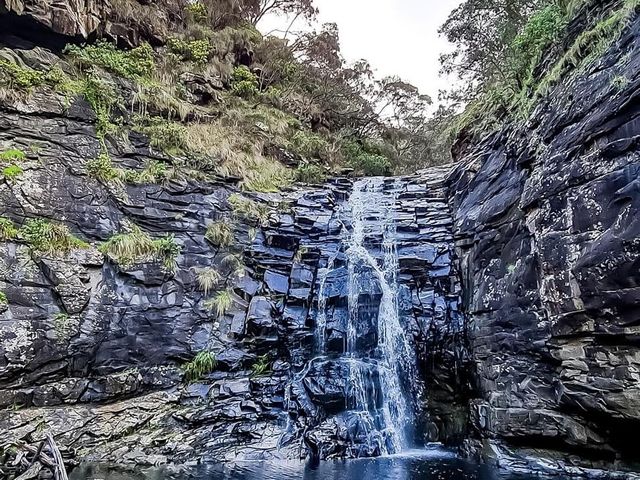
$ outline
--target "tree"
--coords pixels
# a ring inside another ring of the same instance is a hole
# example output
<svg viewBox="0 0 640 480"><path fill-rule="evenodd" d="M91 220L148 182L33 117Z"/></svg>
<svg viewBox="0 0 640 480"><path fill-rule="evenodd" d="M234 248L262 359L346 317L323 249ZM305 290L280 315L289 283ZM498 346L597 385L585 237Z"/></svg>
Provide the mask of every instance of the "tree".
<svg viewBox="0 0 640 480"><path fill-rule="evenodd" d="M256 25L268 14L293 16L295 18L301 17L309 21L313 20L317 15L318 11L312 0L244 0L244 8L245 16L252 24Z"/></svg>
<svg viewBox="0 0 640 480"><path fill-rule="evenodd" d="M462 89L457 92L458 100L470 101L480 88L497 81L506 81L508 76L507 66L504 61L505 53L525 24L532 13L543 4L546 0L467 0L451 13L439 30L454 46L454 51L441 55L442 73L453 74L467 82Z"/></svg>

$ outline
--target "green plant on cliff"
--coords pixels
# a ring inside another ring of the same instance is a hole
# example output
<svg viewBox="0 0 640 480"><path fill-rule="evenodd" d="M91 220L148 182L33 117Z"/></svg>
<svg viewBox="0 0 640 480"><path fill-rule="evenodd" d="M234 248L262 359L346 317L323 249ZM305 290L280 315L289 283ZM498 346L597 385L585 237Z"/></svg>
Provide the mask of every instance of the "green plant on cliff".
<svg viewBox="0 0 640 480"><path fill-rule="evenodd" d="M271 365L269 361L269 354L261 355L252 366L252 376L259 376L264 375L270 371L270 367Z"/></svg>
<svg viewBox="0 0 640 480"><path fill-rule="evenodd" d="M212 46L208 39L203 39L187 40L175 37L170 37L167 42L167 45L170 51L177 55L184 61L192 61L197 64L204 65L208 60L212 52Z"/></svg>
<svg viewBox="0 0 640 480"><path fill-rule="evenodd" d="M186 127L180 123L168 121L162 118L156 117L138 117L134 125L134 130L141 132L148 136L150 141L151 146L169 155L179 155L187 150L187 134Z"/></svg>
<svg viewBox="0 0 640 480"><path fill-rule="evenodd" d="M190 383L197 381L206 375L214 371L217 365L217 361L215 355L209 351L201 351L189 362L183 366L184 377L187 382Z"/></svg>
<svg viewBox="0 0 640 480"><path fill-rule="evenodd" d="M114 85L95 75L88 75L80 84L80 91L93 110L96 116L96 132L103 145L103 150L106 154L106 147L104 147L104 139L107 135L112 134L116 131L116 126L111 120L111 116L113 109L117 104L118 98Z"/></svg>
<svg viewBox="0 0 640 480"><path fill-rule="evenodd" d="M4 292L0 291L0 306L4 306L8 305L8 300L6 295Z"/></svg>
<svg viewBox="0 0 640 480"><path fill-rule="evenodd" d="M16 179L22 175L23 169L19 165L14 164L7 166L2 169L2 176L8 181L12 181Z"/></svg>
<svg viewBox="0 0 640 480"><path fill-rule="evenodd" d="M4 217L0 217L0 241L10 241L16 239L18 235L19 231L15 226L13 222L9 219Z"/></svg>
<svg viewBox="0 0 640 480"><path fill-rule="evenodd" d="M212 267L207 267L205 268L200 268L195 270L195 272L199 288L207 295L215 288L215 286L219 284L222 279L221 275L217 270Z"/></svg>
<svg viewBox="0 0 640 480"><path fill-rule="evenodd" d="M18 149L12 148L0 153L0 161L5 162L12 162L21 161L25 160L26 156L24 152Z"/></svg>
<svg viewBox="0 0 640 480"><path fill-rule="evenodd" d="M233 229L228 220L226 221L219 221L209 224L206 229L205 238L217 247L224 248L228 247L233 244L235 239Z"/></svg>
<svg viewBox="0 0 640 480"><path fill-rule="evenodd" d="M180 248L176 243L173 235L169 235L156 239L152 239L149 234L143 231L137 225L130 225L127 232L114 235L99 247L99 250L113 261L124 266L129 266L136 263L154 260L158 260L162 262L165 268L169 271L174 271L176 267L176 258L180 252Z"/></svg>
<svg viewBox="0 0 640 480"><path fill-rule="evenodd" d="M259 93L259 84L258 79L255 74L250 71L246 66L242 65L234 68L231 78L231 89L234 94L240 97L247 98L251 98Z"/></svg>
<svg viewBox="0 0 640 480"><path fill-rule="evenodd" d="M12 88L22 90L27 90L45 85L56 87L65 81L65 74L57 67L53 67L45 71L31 68L6 59L0 58L0 84Z"/></svg>
<svg viewBox="0 0 640 480"><path fill-rule="evenodd" d="M95 158L87 161L85 165L88 174L92 177L104 183L116 182L119 183L123 177L122 170L115 168L109 155L104 150Z"/></svg>
<svg viewBox="0 0 640 480"><path fill-rule="evenodd" d="M221 317L225 315L230 309L233 304L233 292L229 287L228 289L217 292L213 297L205 302L205 307L209 309L214 311L217 317Z"/></svg>
<svg viewBox="0 0 640 480"><path fill-rule="evenodd" d="M313 164L300 164L295 173L297 182L312 184L321 184L326 180L327 176L327 172L321 167L317 165Z"/></svg>
<svg viewBox="0 0 640 480"><path fill-rule="evenodd" d="M79 46L71 44L65 48L65 52L77 61L83 66L89 67L98 66L119 76L137 81L148 79L155 69L155 64L152 47L145 43L133 49L127 51L118 49L114 44L104 41L99 41L92 45L87 45Z"/></svg>
<svg viewBox="0 0 640 480"><path fill-rule="evenodd" d="M29 219L19 231L19 238L23 239L35 252L46 254L60 254L67 253L72 250L88 248L88 244L72 235L66 225L61 224L51 223L42 219Z"/></svg>
<svg viewBox="0 0 640 480"><path fill-rule="evenodd" d="M264 225L269 222L270 214L269 206L244 197L238 194L233 194L227 199L232 208L234 215L239 218L243 219L255 225Z"/></svg>

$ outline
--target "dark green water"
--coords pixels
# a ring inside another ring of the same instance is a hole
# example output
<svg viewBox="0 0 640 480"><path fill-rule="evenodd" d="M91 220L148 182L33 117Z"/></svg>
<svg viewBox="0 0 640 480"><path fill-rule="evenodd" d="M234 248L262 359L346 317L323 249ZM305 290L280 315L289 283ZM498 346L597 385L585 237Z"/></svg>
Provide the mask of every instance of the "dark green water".
<svg viewBox="0 0 640 480"><path fill-rule="evenodd" d="M178 473L172 472L166 468L153 469L145 471L124 471L101 465L85 465L74 470L70 476L70 480L185 480L189 479L208 480L374 480L382 479L389 480L527 480L540 479L536 476L501 474L485 466L481 466L458 458L452 454L439 449L410 452L402 455L371 459L321 462L315 465L307 463L284 461L260 462L243 462L221 465L201 465Z"/></svg>

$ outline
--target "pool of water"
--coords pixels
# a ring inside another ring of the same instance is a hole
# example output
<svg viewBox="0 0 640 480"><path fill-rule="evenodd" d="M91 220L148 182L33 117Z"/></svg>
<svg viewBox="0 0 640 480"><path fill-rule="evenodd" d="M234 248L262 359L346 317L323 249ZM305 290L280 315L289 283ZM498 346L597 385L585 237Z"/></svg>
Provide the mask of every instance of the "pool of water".
<svg viewBox="0 0 640 480"><path fill-rule="evenodd" d="M428 449L379 458L321 462L316 464L288 461L254 462L239 462L231 464L220 464L202 465L179 472L175 472L170 468L161 468L142 471L129 471L102 465L84 465L77 468L70 474L70 480L264 480L376 480L380 479L389 480L531 480L540 478L534 476L501 474L491 469L459 458L454 454L441 449Z"/></svg>

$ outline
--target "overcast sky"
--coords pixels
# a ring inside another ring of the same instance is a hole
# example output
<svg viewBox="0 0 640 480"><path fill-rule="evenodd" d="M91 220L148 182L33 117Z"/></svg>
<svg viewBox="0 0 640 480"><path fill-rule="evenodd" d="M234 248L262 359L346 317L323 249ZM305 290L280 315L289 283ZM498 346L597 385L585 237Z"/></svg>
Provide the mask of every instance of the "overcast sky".
<svg viewBox="0 0 640 480"><path fill-rule="evenodd" d="M349 62L364 58L371 63L378 77L389 75L398 75L418 87L422 92L430 95L436 102L438 90L447 87L448 80L438 77L439 66L438 59L439 54L447 49L447 42L439 37L437 29L446 19L450 11L460 4L462 0L314 0L320 11L319 23L332 22L337 23L339 28L343 55ZM263 31L275 27L272 18L260 26Z"/></svg>

